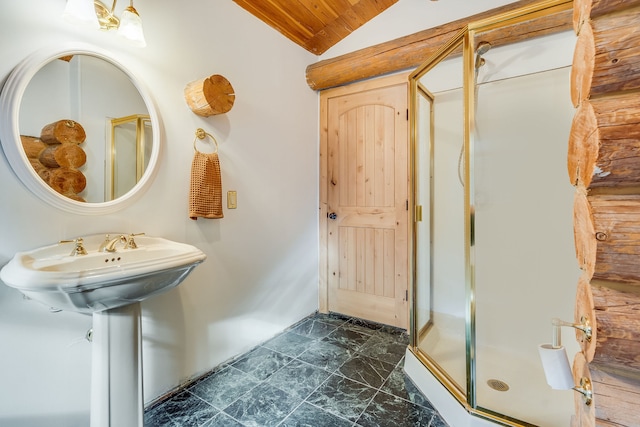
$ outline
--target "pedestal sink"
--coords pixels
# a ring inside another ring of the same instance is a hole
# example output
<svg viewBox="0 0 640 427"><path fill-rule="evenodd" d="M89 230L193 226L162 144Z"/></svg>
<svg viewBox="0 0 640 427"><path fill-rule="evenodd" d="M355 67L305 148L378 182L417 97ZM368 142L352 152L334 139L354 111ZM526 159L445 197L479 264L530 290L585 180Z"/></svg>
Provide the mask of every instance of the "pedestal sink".
<svg viewBox="0 0 640 427"><path fill-rule="evenodd" d="M91 397L91 427L143 427L142 354L140 312L140 301L177 286L197 265L205 260L205 254L193 246L156 237L118 233L93 235L18 253L0 271L0 279L7 285L17 289L30 298L57 309L89 314L93 315Z"/></svg>

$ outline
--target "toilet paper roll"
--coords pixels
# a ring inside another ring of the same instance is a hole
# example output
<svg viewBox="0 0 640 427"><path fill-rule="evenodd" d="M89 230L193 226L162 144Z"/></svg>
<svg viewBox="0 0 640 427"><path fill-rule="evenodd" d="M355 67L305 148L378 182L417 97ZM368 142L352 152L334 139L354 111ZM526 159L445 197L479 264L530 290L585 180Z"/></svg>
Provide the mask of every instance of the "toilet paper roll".
<svg viewBox="0 0 640 427"><path fill-rule="evenodd" d="M547 382L552 389L563 390L572 389L575 385L565 347L554 348L551 344L541 344L538 348Z"/></svg>

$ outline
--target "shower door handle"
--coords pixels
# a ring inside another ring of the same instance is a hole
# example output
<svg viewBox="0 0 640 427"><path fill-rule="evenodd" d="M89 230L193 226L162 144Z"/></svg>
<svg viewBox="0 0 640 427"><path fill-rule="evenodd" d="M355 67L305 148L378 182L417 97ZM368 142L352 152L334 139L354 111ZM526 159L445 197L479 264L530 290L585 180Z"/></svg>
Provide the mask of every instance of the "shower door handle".
<svg viewBox="0 0 640 427"><path fill-rule="evenodd" d="M334 220L337 218L337 214L334 212L332 212L327 215L329 219Z"/></svg>

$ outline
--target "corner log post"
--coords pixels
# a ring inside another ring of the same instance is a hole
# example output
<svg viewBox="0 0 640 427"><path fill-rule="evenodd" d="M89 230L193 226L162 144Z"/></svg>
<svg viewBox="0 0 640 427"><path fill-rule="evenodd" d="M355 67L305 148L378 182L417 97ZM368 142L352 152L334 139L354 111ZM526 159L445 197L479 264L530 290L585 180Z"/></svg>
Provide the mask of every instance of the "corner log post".
<svg viewBox="0 0 640 427"><path fill-rule="evenodd" d="M640 188L640 105L638 93L623 93L614 96L582 101L575 113L570 131L567 163L570 182L574 185L588 189L607 187L627 187Z"/></svg>
<svg viewBox="0 0 640 427"><path fill-rule="evenodd" d="M640 377L640 302L638 298L639 288L622 284L599 282L590 283L582 277L578 284L578 295L575 308L576 318L576 323L582 323L577 314L589 317L589 323L593 330L591 341L584 339L585 335L580 331L576 329L576 335L581 342L582 352L587 362L598 369L627 374L632 377Z"/></svg>
<svg viewBox="0 0 640 427"><path fill-rule="evenodd" d="M64 143L62 144L52 144L45 148L38 156L40 162L45 166L51 168L65 167L78 168L85 164L86 160L86 154L84 150L76 144L72 143Z"/></svg>
<svg viewBox="0 0 640 427"><path fill-rule="evenodd" d="M43 127L39 138L21 135L22 145L32 167L39 177L58 193L74 200L84 202L83 198L77 194L86 188L86 176L78 169L86 163L86 152L79 146L86 140L86 133L81 124L67 118L48 124Z"/></svg>
<svg viewBox="0 0 640 427"><path fill-rule="evenodd" d="M580 34L582 26L584 23L602 16L621 10L640 6L640 0L574 0L573 24L576 34Z"/></svg>
<svg viewBox="0 0 640 427"><path fill-rule="evenodd" d="M637 409L640 405L640 266L638 262L640 255L640 194L624 195L611 194L589 195L584 190L576 192L574 214L574 227L576 250L580 265L584 272L578 283L575 312L575 322L580 323L582 316L588 316L593 330L592 341L581 340L581 332L575 333L582 349L580 353L590 373L592 384L594 413L581 402L581 396L576 396L576 416L573 423L578 427L591 426L637 426Z"/></svg>
<svg viewBox="0 0 640 427"><path fill-rule="evenodd" d="M622 91L628 91L640 89L640 33L637 26L640 21L640 8L625 11L625 13L601 16L597 19L584 22L581 27L576 44L571 75L571 98L574 106L578 106L584 100L601 95L606 95Z"/></svg>
<svg viewBox="0 0 640 427"><path fill-rule="evenodd" d="M582 349L574 360L574 373L588 371L592 381L593 402L590 407L581 402L581 396L575 396L576 415L572 419L572 427L596 426L637 427L640 402L640 261L640 114L640 30L640 0L574 0L573 25L578 37L574 53L571 78L571 101L577 108L570 133L567 162L570 182L577 187L574 202L574 233L577 262L584 272L578 283L575 311L576 323L584 313L591 313L593 333L591 342L578 339Z"/></svg>
<svg viewBox="0 0 640 427"><path fill-rule="evenodd" d="M586 272L591 280L601 280L628 283L640 288L640 230L640 195L587 195L583 193L577 193L574 202L574 234L576 245L576 252L580 268Z"/></svg>
<svg viewBox="0 0 640 427"><path fill-rule="evenodd" d="M86 138L86 134L84 128L79 123L69 119L64 120L59 120L44 126L41 132L40 139L47 144L54 144L69 143L80 144L84 142Z"/></svg>
<svg viewBox="0 0 640 427"><path fill-rule="evenodd" d="M626 426L633 427L638 426L638 409L640 406L640 379L636 377L632 377L627 374L603 369L600 365L590 365L589 368L593 391L595 408L595 425L599 427L605 427L609 426L616 427Z"/></svg>

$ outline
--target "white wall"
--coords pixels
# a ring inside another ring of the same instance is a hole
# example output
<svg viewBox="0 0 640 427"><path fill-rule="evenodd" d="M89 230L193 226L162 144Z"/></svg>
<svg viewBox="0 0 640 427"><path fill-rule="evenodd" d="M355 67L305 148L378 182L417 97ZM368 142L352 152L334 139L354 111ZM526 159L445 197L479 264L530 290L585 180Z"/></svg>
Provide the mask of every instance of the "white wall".
<svg viewBox="0 0 640 427"><path fill-rule="evenodd" d="M355 31L346 38L325 52L319 59L326 59L331 58L373 45L381 43L464 18L470 16L514 2L514 0L397 0L399 1Z"/></svg>
<svg viewBox="0 0 640 427"><path fill-rule="evenodd" d="M209 256L180 287L143 303L145 401L149 401L191 377L205 372L219 363L250 348L317 309L318 252L317 245L318 113L317 94L306 86L304 68L316 58L295 45L230 1L136 1L135 5L143 19L148 46L143 49L127 46L111 34L78 30L60 19L65 0L4 1L0 6L0 79L5 79L15 65L35 49L61 42L82 40L112 52L115 58L142 78L153 93L162 119L163 151L158 175L149 190L134 206L106 216L79 216L58 211L35 198L14 176L4 156L0 156L0 266L16 252L56 241L103 231L144 232L196 245ZM91 317L72 313L49 313L48 308L22 298L17 291L0 284L0 426L87 426L89 408L90 344L81 338L91 326ZM187 216L187 198L194 133L198 126L218 136L224 189L238 191L238 210L225 210L225 219L191 221ZM188 82L213 74L222 74L233 84L237 96L233 109L225 115L203 118L192 113L184 101L183 90ZM129 2L118 2L119 11Z"/></svg>

